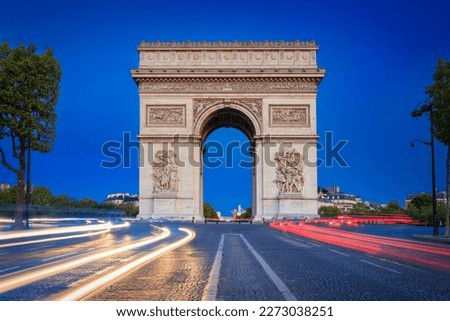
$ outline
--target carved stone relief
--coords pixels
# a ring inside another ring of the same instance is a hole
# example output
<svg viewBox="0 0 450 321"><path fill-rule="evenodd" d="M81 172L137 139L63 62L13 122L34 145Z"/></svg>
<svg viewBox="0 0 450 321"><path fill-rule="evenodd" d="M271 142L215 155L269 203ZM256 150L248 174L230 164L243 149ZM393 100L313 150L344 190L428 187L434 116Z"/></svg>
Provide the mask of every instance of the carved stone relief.
<svg viewBox="0 0 450 321"><path fill-rule="evenodd" d="M206 82L190 81L184 82L170 81L160 82L144 81L139 83L140 93L211 93L217 92L221 93L228 92L246 93L244 92L255 93L313 93L317 91L317 82L285 81L272 81L250 82L244 81L222 82Z"/></svg>
<svg viewBox="0 0 450 321"><path fill-rule="evenodd" d="M287 126L306 127L310 126L309 106L301 105L270 105L270 126L273 127L281 126L285 127Z"/></svg>
<svg viewBox="0 0 450 321"><path fill-rule="evenodd" d="M147 105L147 126L185 126L185 105Z"/></svg>
<svg viewBox="0 0 450 321"><path fill-rule="evenodd" d="M141 57L140 61L142 66L207 66L215 65L228 66L246 66L250 65L257 66L315 66L315 61L310 60L310 55L318 50L317 45L313 42L293 42L235 43L231 42L199 43L188 42L182 43L147 43L143 42L140 47Z"/></svg>
<svg viewBox="0 0 450 321"><path fill-rule="evenodd" d="M153 164L152 162L154 185L153 192L157 194L160 193L176 193L178 190L179 177L178 176L178 168L173 159L176 157L174 151L160 150L155 153Z"/></svg>
<svg viewBox="0 0 450 321"><path fill-rule="evenodd" d="M276 153L275 159L277 164L276 175L276 179L275 181L280 192L280 194L285 193L289 193L302 194L304 185L303 167L304 169L303 156L299 152L295 152L295 149L291 148L287 148L281 153Z"/></svg>
<svg viewBox="0 0 450 321"><path fill-rule="evenodd" d="M194 99L193 104L194 118L196 118L205 110L212 106L223 103L224 107L231 104L235 104L245 108L252 112L260 122L262 117L262 99L226 99L228 100L221 99Z"/></svg>

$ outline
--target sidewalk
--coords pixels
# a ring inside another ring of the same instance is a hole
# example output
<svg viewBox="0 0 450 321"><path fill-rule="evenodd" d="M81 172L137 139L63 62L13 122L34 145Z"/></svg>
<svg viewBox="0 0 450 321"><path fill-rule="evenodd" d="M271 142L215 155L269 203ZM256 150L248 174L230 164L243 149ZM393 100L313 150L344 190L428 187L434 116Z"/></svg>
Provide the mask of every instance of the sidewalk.
<svg viewBox="0 0 450 321"><path fill-rule="evenodd" d="M426 241L434 242L439 243L450 244L450 237L446 237L442 235L438 236L426 235L422 235L416 234L412 236L415 239Z"/></svg>

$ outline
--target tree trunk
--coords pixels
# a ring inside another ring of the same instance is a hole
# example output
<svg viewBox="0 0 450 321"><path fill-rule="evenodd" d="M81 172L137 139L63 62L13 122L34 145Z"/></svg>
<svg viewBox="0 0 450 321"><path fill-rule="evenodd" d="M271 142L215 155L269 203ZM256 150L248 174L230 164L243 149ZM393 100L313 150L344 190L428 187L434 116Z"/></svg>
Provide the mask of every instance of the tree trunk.
<svg viewBox="0 0 450 321"><path fill-rule="evenodd" d="M446 200L447 198L446 205L446 211L445 215L446 219L445 224L445 237L449 237L449 222L450 202L450 145L448 145L447 155L446 166L447 174L446 172L447 177L446 184Z"/></svg>
<svg viewBox="0 0 450 321"><path fill-rule="evenodd" d="M25 156L23 153L23 158L20 159L20 168L18 173L17 174L18 181L17 188L16 204L15 219L15 228L21 229L23 226L24 213L25 205L25 181L24 177L26 164L25 161Z"/></svg>

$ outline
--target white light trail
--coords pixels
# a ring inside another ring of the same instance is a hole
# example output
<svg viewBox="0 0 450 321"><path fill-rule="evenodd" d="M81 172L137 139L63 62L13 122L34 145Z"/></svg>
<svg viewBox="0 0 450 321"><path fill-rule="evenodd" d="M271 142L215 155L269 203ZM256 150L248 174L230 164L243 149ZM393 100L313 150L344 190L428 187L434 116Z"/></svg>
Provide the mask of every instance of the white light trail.
<svg viewBox="0 0 450 321"><path fill-rule="evenodd" d="M57 237L27 241L19 242L4 244L0 244L0 248L12 247L16 246L33 244L47 242L64 240L78 238L93 236L101 234L108 233L111 229L109 228L98 232L93 232L73 235L61 237ZM117 226L114 228L125 227L123 226Z"/></svg>
<svg viewBox="0 0 450 321"><path fill-rule="evenodd" d="M101 221L95 218L47 218L43 217L45 218L32 218L28 221L33 222L55 222L74 221Z"/></svg>
<svg viewBox="0 0 450 321"><path fill-rule="evenodd" d="M138 242L117 248L85 256L79 258L75 258L63 263L56 263L48 267L40 268L27 272L23 273L0 282L0 294L36 281L52 276L88 263L124 252L130 250L151 244L164 239L170 236L170 231L166 228L162 228L163 232L159 235L150 237L143 241Z"/></svg>
<svg viewBox="0 0 450 321"><path fill-rule="evenodd" d="M173 250L189 242L195 238L195 232L189 229L183 228L178 229L188 234L187 236L180 240L163 247L135 260L108 274L79 288L74 291L57 299L63 301L79 300L86 296L96 289L97 289L111 282L142 265L156 258L161 255Z"/></svg>
<svg viewBox="0 0 450 321"><path fill-rule="evenodd" d="M108 223L83 226L59 227L33 230L29 231L17 231L2 233L0 236L0 240L16 239L19 238L47 235L61 234L81 232L94 231L103 230L113 228L124 227L129 225L128 221L122 224L113 225L111 222L106 222Z"/></svg>

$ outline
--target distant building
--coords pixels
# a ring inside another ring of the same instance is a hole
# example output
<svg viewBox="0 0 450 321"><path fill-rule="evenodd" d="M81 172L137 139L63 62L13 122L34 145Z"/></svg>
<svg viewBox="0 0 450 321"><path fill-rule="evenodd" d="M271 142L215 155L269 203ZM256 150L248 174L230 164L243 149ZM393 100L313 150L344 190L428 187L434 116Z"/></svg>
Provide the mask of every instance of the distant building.
<svg viewBox="0 0 450 321"><path fill-rule="evenodd" d="M104 202L104 204L110 204L114 205L125 204L132 204L136 206L140 205L139 204L139 198L137 194L121 193L115 193L113 194L109 194L108 193L107 198Z"/></svg>
<svg viewBox="0 0 450 321"><path fill-rule="evenodd" d="M387 207L387 204L379 204L375 202L369 201L363 201L363 203L367 209L372 210L378 210Z"/></svg>
<svg viewBox="0 0 450 321"><path fill-rule="evenodd" d="M331 186L327 188L328 193L319 193L319 199L318 197L319 206L333 206L338 208L342 213L347 212L353 209L354 205L363 203L360 197L356 195L340 192L340 186Z"/></svg>
<svg viewBox="0 0 450 321"><path fill-rule="evenodd" d="M2 191L10 188L10 185L6 183L1 183L0 186L0 191Z"/></svg>
<svg viewBox="0 0 450 321"><path fill-rule="evenodd" d="M447 195L446 191L438 191L436 194L436 199L437 203L446 203L447 201ZM409 194L406 196L405 201L405 207L408 207L408 205L414 197L422 195L431 195L430 193L420 192L422 193Z"/></svg>
<svg viewBox="0 0 450 321"><path fill-rule="evenodd" d="M233 218L239 218L242 214L246 213L246 210L243 210L241 204L239 204L237 209L233 209L233 211L231 211Z"/></svg>
<svg viewBox="0 0 450 321"><path fill-rule="evenodd" d="M334 185L328 187L325 189L329 192L327 193L335 194L339 194L340 192L340 186Z"/></svg>

